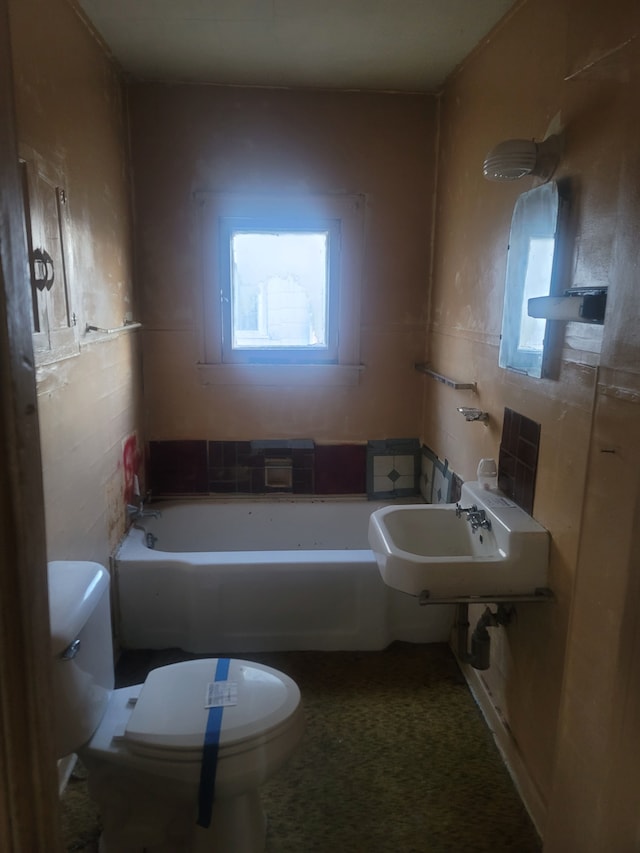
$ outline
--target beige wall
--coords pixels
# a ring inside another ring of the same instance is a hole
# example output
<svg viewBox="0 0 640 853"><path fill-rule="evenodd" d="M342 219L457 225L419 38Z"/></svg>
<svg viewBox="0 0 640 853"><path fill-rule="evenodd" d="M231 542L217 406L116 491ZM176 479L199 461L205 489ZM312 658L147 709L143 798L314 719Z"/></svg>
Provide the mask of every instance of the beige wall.
<svg viewBox="0 0 640 853"><path fill-rule="evenodd" d="M131 89L137 216L136 239L144 337L146 418L149 438L305 437L348 440L418 434L464 478L473 478L478 457L498 454L503 407L509 406L543 425L534 515L551 531L553 604L519 606L516 624L498 634L486 681L547 812L545 850L589 852L635 850L638 833L638 731L640 634L637 615L638 567L640 382L636 249L640 204L639 49L635 40L603 62L596 61L638 30L638 4L629 0L530 0L520 5L450 80L442 96L434 277L428 296L436 105L429 97L152 86ZM12 0L10 5L19 137L65 176L71 224L70 279L78 330L76 356L39 368L39 396L49 557L90 557L104 561L124 528L122 442L136 430L140 444L140 333L90 338L82 333L87 322L111 328L134 312L122 84L98 45L65 0ZM356 388L204 387L197 376L201 337L197 230L191 192L195 190L361 192L367 195L367 239L361 322L363 374ZM480 175L483 156L496 141L513 136L542 137L556 115L566 130L566 149L558 175L572 182L573 269L567 284L610 284L608 317L603 330L569 329L559 378L533 381L497 368L508 227L514 200L533 183L489 184ZM426 351L437 371L478 383L478 395L453 391L415 373L412 366ZM465 423L455 406L477 404L492 415L488 426Z"/></svg>
<svg viewBox="0 0 640 853"><path fill-rule="evenodd" d="M182 86L140 85L131 88L130 104L137 226L137 272L143 300L145 396L148 439L199 439L303 438L350 441L376 438L417 436L420 428L420 380L412 365L423 357L430 251L436 104L433 97ZM365 368L356 387L306 386L203 386L195 365L201 358L202 300L197 207L190 195L195 190L235 193L349 193L366 195L364 258L361 307L361 360Z"/></svg>
<svg viewBox="0 0 640 853"><path fill-rule="evenodd" d="M478 393L456 392L425 379L423 439L465 479L473 478L478 458L497 455L505 405L542 424L534 514L552 533L551 584L556 597L553 605L519 605L516 624L496 633L491 669L482 677L510 732L549 818L544 849L594 851L634 849L635 817L617 831L618 846L609 847L604 840L612 826L608 808L626 788L618 773L621 753L612 759L612 749L622 747L615 732L623 715L630 734L633 728L629 709L637 706L638 684L630 661L637 661L636 618L624 605L635 561L629 538L637 513L638 478L636 457L638 368L637 307L632 263L637 262L638 182L638 96L635 43L622 54L564 81L636 31L626 2L575 4L571 1L535 0L521 4L448 81L443 95L434 274L428 342L430 360L437 371L478 384ZM482 158L495 143L511 137L541 138L559 122L565 130L565 153L556 176L570 180L572 263L566 286L610 285L610 304L604 329L569 326L558 379L534 380L497 368L509 219L517 195L535 185L532 178L509 184L488 183L481 176ZM457 405L477 405L491 414L489 425L467 424L456 411ZM615 536L607 536L600 521L614 516ZM626 692L626 709L616 706ZM625 512L610 512L621 501Z"/></svg>
<svg viewBox="0 0 640 853"><path fill-rule="evenodd" d="M558 753L549 814L547 849L555 853L574 845L587 851L636 849L640 835L638 729L640 697L640 623L638 617L638 527L640 520L640 459L637 440L640 433L640 303L637 297L638 225L640 218L640 95L640 6L621 0L612 6L590 2L581 32L582 55L591 59L622 41L626 47L614 52L584 75L584 90L593 89L598 77L606 72L610 102L605 109L616 138L610 142L609 182L608 216L603 223L611 245L608 267L611 286L594 411L590 459L564 687L559 726Z"/></svg>
<svg viewBox="0 0 640 853"><path fill-rule="evenodd" d="M125 315L133 313L130 208L126 150L126 133L122 81L92 34L66 0L17 0L9 3L13 57L18 136L21 150L33 152L60 176L66 190L69 225L67 259L72 311L77 317L74 356L38 366L38 392L49 559L84 558L107 562L110 552L125 529L122 441L138 430L140 369L136 332L106 337L83 332L87 323L106 328L120 326Z"/></svg>

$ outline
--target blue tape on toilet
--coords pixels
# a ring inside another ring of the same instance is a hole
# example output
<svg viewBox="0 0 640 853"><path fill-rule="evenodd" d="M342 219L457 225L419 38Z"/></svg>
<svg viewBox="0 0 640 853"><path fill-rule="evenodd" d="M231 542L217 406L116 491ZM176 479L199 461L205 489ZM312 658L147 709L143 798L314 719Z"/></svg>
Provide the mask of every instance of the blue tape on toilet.
<svg viewBox="0 0 640 853"><path fill-rule="evenodd" d="M223 706L210 708L207 723L204 742L200 777L197 825L206 828L210 827L214 796L219 742L224 708ZM228 679L230 659L220 658L217 663L214 681L224 681Z"/></svg>

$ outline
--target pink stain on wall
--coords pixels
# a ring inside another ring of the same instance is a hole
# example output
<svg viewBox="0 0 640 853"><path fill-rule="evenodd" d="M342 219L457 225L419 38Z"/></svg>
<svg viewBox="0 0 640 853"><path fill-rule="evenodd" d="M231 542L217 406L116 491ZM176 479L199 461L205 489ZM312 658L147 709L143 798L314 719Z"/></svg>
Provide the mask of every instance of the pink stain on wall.
<svg viewBox="0 0 640 853"><path fill-rule="evenodd" d="M125 503L131 503L135 502L135 489L136 479L139 475L141 459L141 454L137 442L137 433L133 433L123 440L122 451L122 462L124 486L124 497Z"/></svg>

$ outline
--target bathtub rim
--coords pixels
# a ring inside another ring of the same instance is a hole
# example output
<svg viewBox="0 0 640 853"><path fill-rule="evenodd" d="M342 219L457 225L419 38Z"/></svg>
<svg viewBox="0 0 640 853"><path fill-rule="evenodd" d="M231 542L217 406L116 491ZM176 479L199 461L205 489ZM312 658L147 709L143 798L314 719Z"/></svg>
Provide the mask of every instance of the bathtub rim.
<svg viewBox="0 0 640 853"><path fill-rule="evenodd" d="M425 504L424 499L419 495L388 500L384 499L371 499L364 495L339 495L335 496L295 495L288 493L280 493L276 495L207 495L154 498L149 505L154 506L164 505L166 509L194 504L199 506L210 505L218 506L255 503L266 506L270 504L332 504L337 503L371 505L371 511L390 505L402 505ZM147 532L144 528L144 518L139 522L133 521L125 531L111 555L112 565L116 566L123 558L123 552L129 547L140 547L127 556L126 559L140 559L146 562L161 558L174 562L179 555L189 555L189 560L195 555L214 555L287 554L292 553L300 556L315 553L353 554L360 552L358 559L364 559L364 554L372 555L371 548L330 548L308 549L256 549L204 551L166 551L148 547L146 543Z"/></svg>

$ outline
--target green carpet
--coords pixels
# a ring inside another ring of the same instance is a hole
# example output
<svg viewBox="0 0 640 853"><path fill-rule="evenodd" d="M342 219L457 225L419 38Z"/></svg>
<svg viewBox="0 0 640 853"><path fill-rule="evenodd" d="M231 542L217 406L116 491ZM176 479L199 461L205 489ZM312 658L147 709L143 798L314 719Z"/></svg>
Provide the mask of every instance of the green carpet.
<svg viewBox="0 0 640 853"><path fill-rule="evenodd" d="M533 853L543 848L448 646L441 644L416 646L397 642L383 652L292 652L242 656L267 663L289 674L300 686L305 707L307 727L303 744L290 763L262 789L263 803L269 820L266 853L485 853ZM68 851L96 851L100 820L87 799L83 781L71 781L63 802L63 818ZM127 653L118 669L118 686L142 680L147 669L188 657L179 652L155 653Z"/></svg>

